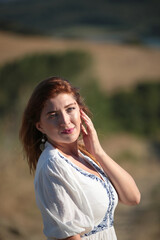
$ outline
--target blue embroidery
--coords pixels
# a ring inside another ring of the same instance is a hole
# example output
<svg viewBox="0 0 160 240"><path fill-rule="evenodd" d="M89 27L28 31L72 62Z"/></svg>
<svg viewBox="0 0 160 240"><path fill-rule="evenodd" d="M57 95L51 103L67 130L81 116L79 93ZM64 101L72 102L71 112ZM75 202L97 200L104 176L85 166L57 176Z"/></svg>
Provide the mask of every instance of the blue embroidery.
<svg viewBox="0 0 160 240"><path fill-rule="evenodd" d="M91 235L104 230L110 227L112 227L114 222L113 217L113 211L115 203L115 200L113 187L108 179L105 174L99 166L95 163L88 157L86 157L92 165L100 174L104 180L104 181L95 175L93 174L88 173L79 168L71 162L65 157L58 152L59 156L62 158L75 169L82 174L93 179L94 180L99 181L103 186L106 189L109 200L109 203L107 211L102 221L99 225L94 227L92 231L88 233L83 235L82 237Z"/></svg>

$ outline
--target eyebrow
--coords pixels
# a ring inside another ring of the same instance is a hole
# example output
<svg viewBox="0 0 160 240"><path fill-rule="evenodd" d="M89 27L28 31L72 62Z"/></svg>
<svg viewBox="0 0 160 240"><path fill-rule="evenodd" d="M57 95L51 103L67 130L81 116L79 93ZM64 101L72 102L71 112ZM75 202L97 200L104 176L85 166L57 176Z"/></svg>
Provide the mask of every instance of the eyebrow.
<svg viewBox="0 0 160 240"><path fill-rule="evenodd" d="M74 103L71 103L65 106L64 108L67 108L72 105L76 105L76 102L72 102Z"/></svg>
<svg viewBox="0 0 160 240"><path fill-rule="evenodd" d="M71 103L67 105L64 107L65 109L73 105L76 105L76 102L72 102L74 103ZM50 111L45 114L48 115L52 113L59 112L55 110L51 111Z"/></svg>

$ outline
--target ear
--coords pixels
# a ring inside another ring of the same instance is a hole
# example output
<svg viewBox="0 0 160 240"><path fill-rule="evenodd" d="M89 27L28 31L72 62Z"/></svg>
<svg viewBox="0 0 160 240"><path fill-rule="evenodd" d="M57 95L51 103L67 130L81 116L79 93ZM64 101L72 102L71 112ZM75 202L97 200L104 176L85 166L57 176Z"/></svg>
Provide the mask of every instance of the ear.
<svg viewBox="0 0 160 240"><path fill-rule="evenodd" d="M40 122L37 122L35 125L37 129L38 130L43 133L44 133L43 129Z"/></svg>

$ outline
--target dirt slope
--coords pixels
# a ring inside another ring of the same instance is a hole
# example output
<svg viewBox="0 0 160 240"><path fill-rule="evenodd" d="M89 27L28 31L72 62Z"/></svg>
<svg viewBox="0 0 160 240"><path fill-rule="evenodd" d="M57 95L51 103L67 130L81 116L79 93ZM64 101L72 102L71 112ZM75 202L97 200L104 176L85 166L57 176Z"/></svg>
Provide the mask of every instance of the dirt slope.
<svg viewBox="0 0 160 240"><path fill-rule="evenodd" d="M94 60L93 73L100 81L102 88L109 91L114 90L125 87L129 87L135 85L138 81L142 81L144 78L149 80L152 79L160 79L160 49L147 48L143 47L122 45L104 44L82 41L71 40L55 39L44 37L21 36L19 35L4 32L0 32L0 65L2 65L9 61L19 58L27 54L31 54L37 52L44 52L48 51L50 52L61 51L71 49L80 49L88 51L92 54Z"/></svg>

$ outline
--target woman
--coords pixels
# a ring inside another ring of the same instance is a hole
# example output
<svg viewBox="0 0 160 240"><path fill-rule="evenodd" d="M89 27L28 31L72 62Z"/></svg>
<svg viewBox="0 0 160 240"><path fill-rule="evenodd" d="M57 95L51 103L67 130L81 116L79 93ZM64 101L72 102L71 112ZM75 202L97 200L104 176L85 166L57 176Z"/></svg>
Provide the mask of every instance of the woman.
<svg viewBox="0 0 160 240"><path fill-rule="evenodd" d="M69 82L58 77L52 77L41 82L35 89L29 101L24 113L22 124L20 132L20 136L29 165L31 171L36 170L35 175L35 192L37 204L41 212L44 226L44 233L48 240L54 239L91 240L115 240L116 236L113 225L113 219L114 211L118 201L130 205L138 204L140 200L140 193L132 177L105 153L101 146L95 129L91 120L88 115L89 111L83 102L77 89L71 86ZM79 144L79 137L82 133L84 147Z"/></svg>

